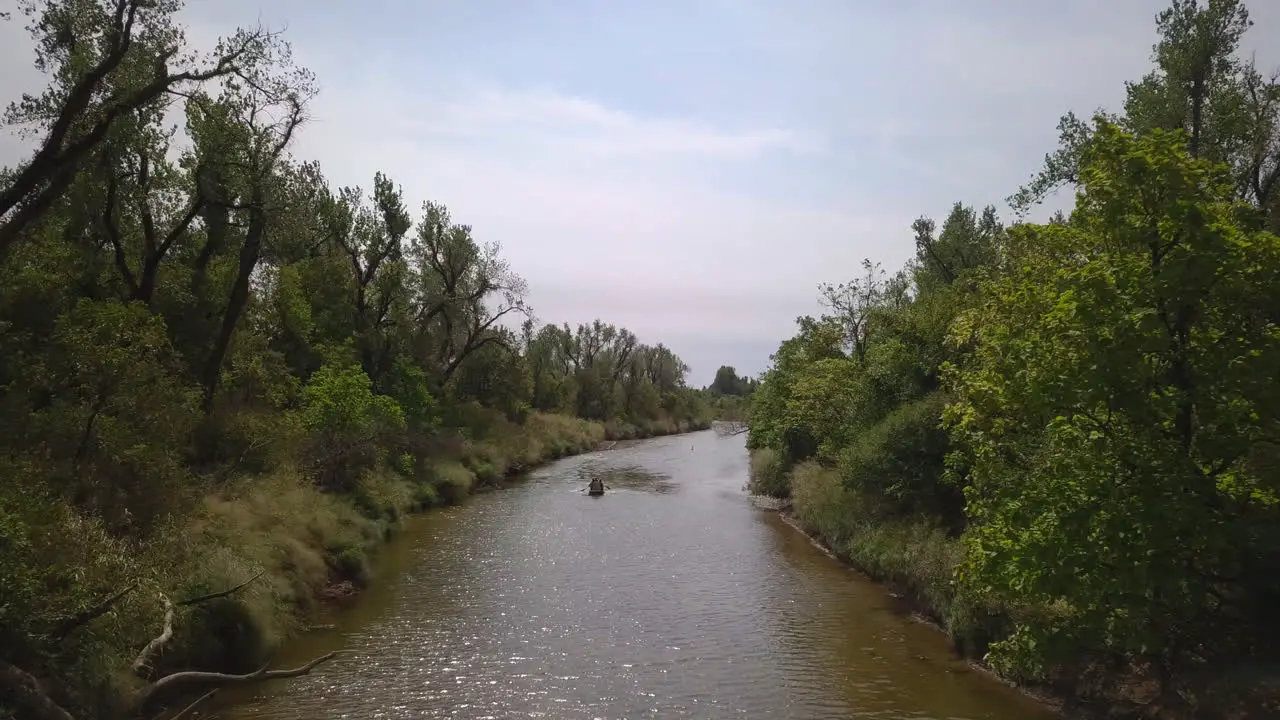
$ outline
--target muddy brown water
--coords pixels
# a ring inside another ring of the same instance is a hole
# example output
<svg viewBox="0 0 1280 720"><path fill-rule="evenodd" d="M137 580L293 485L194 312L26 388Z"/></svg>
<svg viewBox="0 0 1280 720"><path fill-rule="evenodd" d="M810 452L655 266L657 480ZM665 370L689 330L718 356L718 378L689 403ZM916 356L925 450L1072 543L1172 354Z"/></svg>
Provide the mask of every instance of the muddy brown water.
<svg viewBox="0 0 1280 720"><path fill-rule="evenodd" d="M293 640L277 658L276 666L293 665L330 649L343 652L308 677L233 690L207 711L224 720L291 720L437 718L870 718L1040 720L1055 717L1048 709L955 659L940 631L905 616L881 588L827 556L772 512L757 507L743 491L747 460L742 437L721 437L709 432L650 440L552 463L506 489L476 496L460 506L416 516L382 555L375 584L350 607L324 620L334 627ZM611 489L600 498L581 492L597 473Z"/></svg>

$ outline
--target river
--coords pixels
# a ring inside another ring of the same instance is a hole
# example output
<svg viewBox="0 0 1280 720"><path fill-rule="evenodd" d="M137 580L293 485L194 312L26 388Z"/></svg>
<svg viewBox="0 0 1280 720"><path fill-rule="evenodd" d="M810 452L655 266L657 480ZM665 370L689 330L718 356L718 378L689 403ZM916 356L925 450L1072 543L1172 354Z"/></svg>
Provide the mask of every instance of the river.
<svg viewBox="0 0 1280 720"><path fill-rule="evenodd" d="M290 720L434 718L874 718L1040 720L1055 716L1036 703L954 658L942 633L902 614L882 589L827 556L771 512L756 507L743 491L747 463L742 437L721 437L710 431L645 441L559 461L504 489L476 496L459 506L415 516L379 560L378 580L350 607L329 620L335 627L291 641L275 664L292 665L330 649L344 652L309 676L232 691L212 710L223 720ZM601 474L611 489L601 498L581 493L593 474Z"/></svg>

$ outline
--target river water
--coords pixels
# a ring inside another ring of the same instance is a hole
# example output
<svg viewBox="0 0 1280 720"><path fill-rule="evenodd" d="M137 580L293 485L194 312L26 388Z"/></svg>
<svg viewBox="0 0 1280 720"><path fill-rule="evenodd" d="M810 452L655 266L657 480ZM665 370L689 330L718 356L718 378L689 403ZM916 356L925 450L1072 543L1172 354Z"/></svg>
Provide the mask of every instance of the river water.
<svg viewBox="0 0 1280 720"><path fill-rule="evenodd" d="M309 676L230 693L215 711L224 720L290 720L434 718L874 718L1038 720L1054 717L1043 707L953 658L943 634L900 613L883 590L814 548L807 538L745 496L746 456L742 437L720 437L709 431L640 442L552 463L509 488L476 496L462 505L416 516L383 555L375 584L350 608L333 617L334 629L314 632L290 643L275 665L290 666L329 649L344 651ZM611 489L600 498L581 492L596 473Z"/></svg>

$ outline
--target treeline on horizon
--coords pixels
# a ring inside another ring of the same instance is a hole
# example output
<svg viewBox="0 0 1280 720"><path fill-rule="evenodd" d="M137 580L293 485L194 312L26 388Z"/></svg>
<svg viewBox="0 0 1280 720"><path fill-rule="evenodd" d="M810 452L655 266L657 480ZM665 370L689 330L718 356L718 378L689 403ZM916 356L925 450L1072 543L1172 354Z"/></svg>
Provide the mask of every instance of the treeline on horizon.
<svg viewBox="0 0 1280 720"><path fill-rule="evenodd" d="M711 384L704 389L712 410L712 415L716 420L723 421L718 427L721 434L741 434L749 415L752 396L759 385L759 379L738 375L735 366L722 365L717 371Z"/></svg>
<svg viewBox="0 0 1280 720"><path fill-rule="evenodd" d="M500 254L433 201L412 212L395 181L378 173L369 188L331 187L318 163L291 155L317 85L279 36L259 29L239 32L208 52L184 44L175 0L48 0L21 3L13 22L27 22L48 88L11 104L5 122L35 138L38 150L25 162L0 173L0 427L0 716L65 718L155 715L209 681L167 675L186 668L245 672L257 666L321 594L340 595L366 580L368 554L407 510L456 500L478 484L610 440L706 428L716 393L686 387L687 366L671 349L599 320L585 325L538 325L526 301L527 285Z"/></svg>
<svg viewBox="0 0 1280 720"><path fill-rule="evenodd" d="M1158 16L1153 71L1129 85L1122 112L1062 118L1060 145L1033 180L1008 200L1020 216L1060 187L1075 189L1075 209L1043 223L1002 224L992 206L979 211L957 202L940 227L926 217L913 224L916 258L891 275L869 261L853 281L820 287L826 314L800 318L798 335L781 343L751 400L752 489L790 499L798 520L867 572L901 586L950 630L959 648L1013 680L1051 685L1060 693L1134 714L1174 717L1273 717L1280 712L1280 621L1280 355L1280 84L1237 52L1250 21L1243 2L1177 0Z"/></svg>

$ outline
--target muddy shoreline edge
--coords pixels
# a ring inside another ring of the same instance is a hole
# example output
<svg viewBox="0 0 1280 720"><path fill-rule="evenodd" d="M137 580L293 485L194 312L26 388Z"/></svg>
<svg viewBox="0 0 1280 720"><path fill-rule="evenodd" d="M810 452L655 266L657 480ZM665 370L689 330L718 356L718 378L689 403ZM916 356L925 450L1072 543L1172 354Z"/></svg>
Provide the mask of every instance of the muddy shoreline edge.
<svg viewBox="0 0 1280 720"><path fill-rule="evenodd" d="M791 510L789 502L780 507L768 507L764 508L776 514L783 523L806 537L812 545L825 555L880 588L894 601L895 609L903 615L952 639L952 635L941 623L929 616L929 609L909 593L904 592L891 581L874 576L855 564L839 557L822 536L803 527ZM962 660L969 669L1014 690L1039 703L1066 720L1100 720L1109 716L1107 712L1097 709L1079 706L1080 700L1054 691L1047 687L1014 682L997 674L980 659L960 653L953 644L952 652L956 658Z"/></svg>

